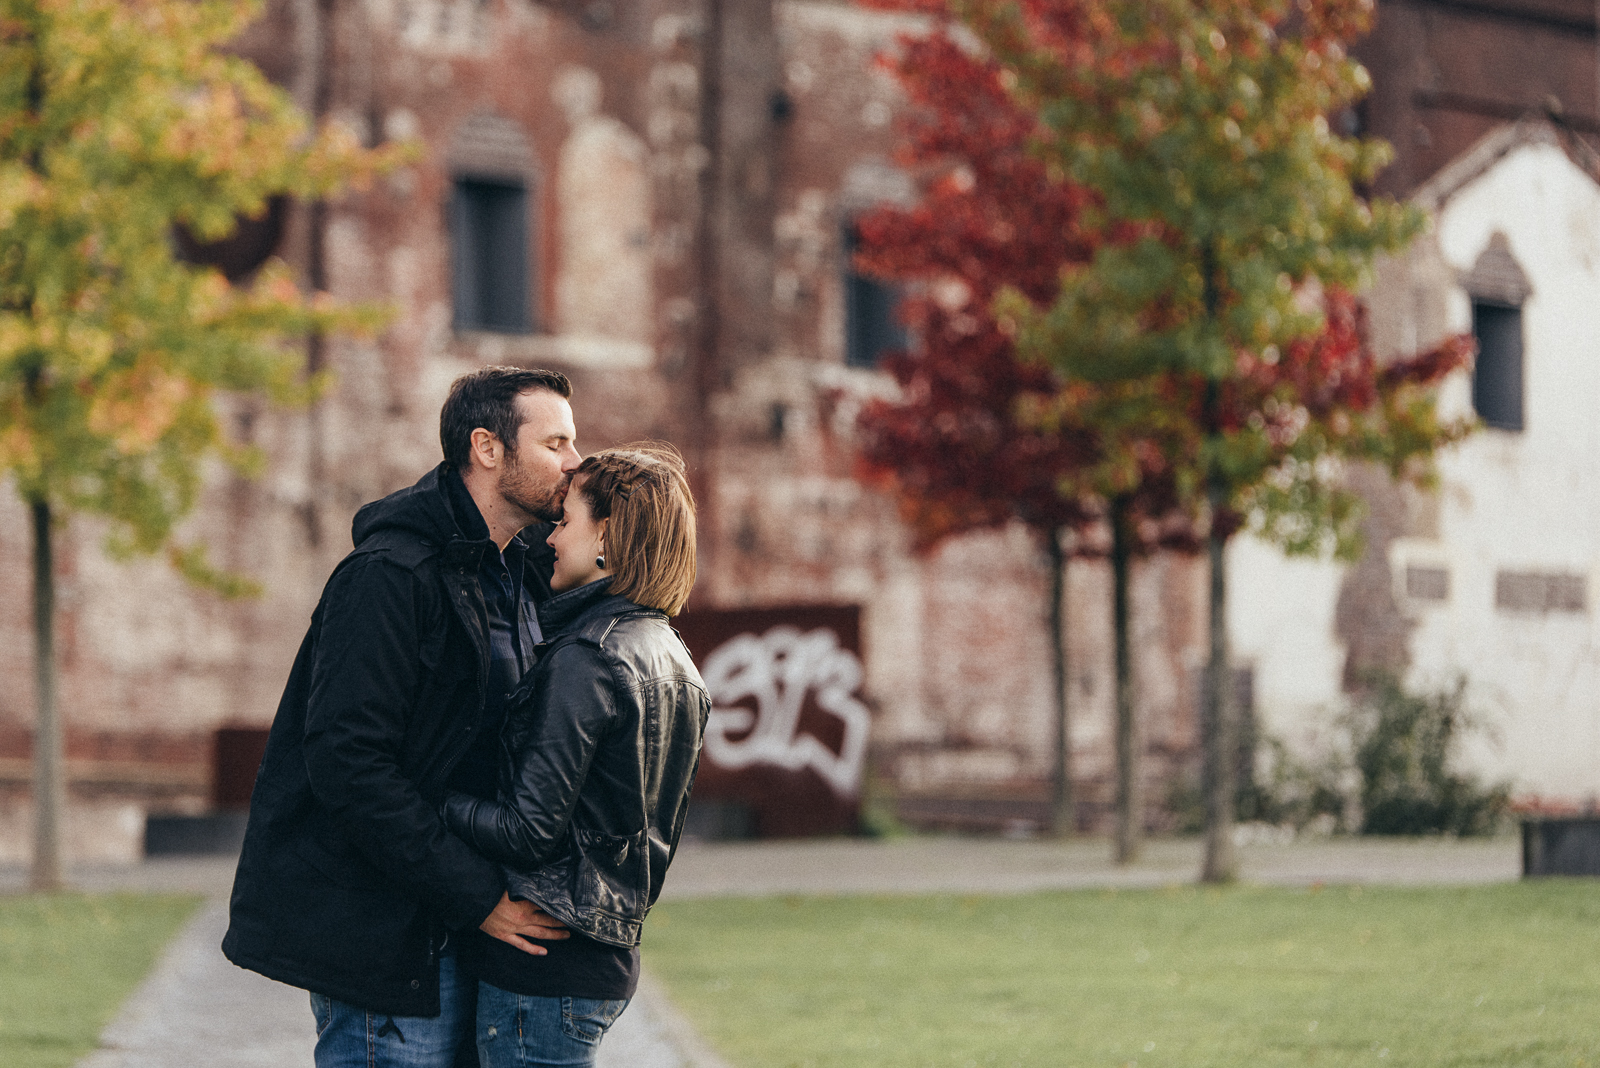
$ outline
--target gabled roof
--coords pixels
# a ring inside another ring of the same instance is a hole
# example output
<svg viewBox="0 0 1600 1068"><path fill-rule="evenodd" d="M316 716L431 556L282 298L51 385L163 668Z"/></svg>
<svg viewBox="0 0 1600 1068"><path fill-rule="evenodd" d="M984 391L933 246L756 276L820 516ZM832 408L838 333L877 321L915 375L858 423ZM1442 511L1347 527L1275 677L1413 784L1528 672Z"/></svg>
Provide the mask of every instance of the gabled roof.
<svg viewBox="0 0 1600 1068"><path fill-rule="evenodd" d="M1502 158L1518 148L1531 145L1551 145L1563 151L1578 169L1600 185L1600 156L1581 139L1560 123L1559 117L1553 119L1530 116L1516 122L1498 127L1440 170L1413 193L1412 200L1427 211L1434 212L1463 187L1486 172Z"/></svg>

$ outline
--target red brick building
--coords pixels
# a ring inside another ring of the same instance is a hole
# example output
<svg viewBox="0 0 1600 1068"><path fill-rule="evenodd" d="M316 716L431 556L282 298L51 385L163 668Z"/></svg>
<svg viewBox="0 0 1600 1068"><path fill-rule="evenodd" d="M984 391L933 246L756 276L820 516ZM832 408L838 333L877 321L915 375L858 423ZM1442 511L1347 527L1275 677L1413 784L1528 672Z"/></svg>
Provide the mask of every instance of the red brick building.
<svg viewBox="0 0 1600 1068"><path fill-rule="evenodd" d="M398 314L379 339L315 345L310 360L337 373L334 390L309 413L232 408L235 433L266 448L272 463L258 482L217 473L191 526L221 563L258 575L268 591L260 601L230 604L187 589L159 563L111 564L98 550L95 523L79 519L60 535L62 693L71 786L70 835L80 855L130 856L145 812L202 812L218 787L212 744L220 727L264 728L325 577L349 546L348 523L358 505L411 482L438 461L436 411L452 378L486 362L558 367L573 377L581 450L647 436L676 442L691 459L703 513L699 608L858 604L873 736L868 767L910 818L931 822L1037 820L1047 797L1053 733L1045 555L1020 528L962 537L927 559L912 555L890 504L851 479L851 422L860 400L893 387L873 365L886 302L850 271L847 246L852 215L875 202L915 195L892 161L897 90L872 57L918 23L828 0L275 0L239 47L311 110L349 124L368 140L418 138L427 154L362 196L274 213L228 254L236 272L270 251L343 299L393 301ZM1494 121L1557 101L1568 122L1597 130L1595 6L1588 0L1387 0L1363 53L1378 87L1356 121L1398 146L1383 188L1404 195ZM1198 672L1204 657L1203 566L1170 556L1137 567L1134 618L1151 821L1161 824L1168 790L1194 765ZM26 855L32 706L26 522L10 496L0 506L0 629L0 860ZM1109 576L1101 565L1073 564L1068 585L1072 739L1082 824L1101 827L1111 801ZM1354 659L1382 649L1396 617L1353 571L1343 636Z"/></svg>

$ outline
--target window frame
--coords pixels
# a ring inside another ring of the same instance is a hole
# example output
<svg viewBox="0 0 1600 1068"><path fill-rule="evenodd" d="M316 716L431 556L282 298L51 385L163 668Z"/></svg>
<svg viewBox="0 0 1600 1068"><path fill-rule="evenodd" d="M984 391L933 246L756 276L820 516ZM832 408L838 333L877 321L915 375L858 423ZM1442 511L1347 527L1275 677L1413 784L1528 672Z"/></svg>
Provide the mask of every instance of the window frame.
<svg viewBox="0 0 1600 1068"><path fill-rule="evenodd" d="M538 274L537 240L535 228L537 185L526 176L458 170L451 174L448 213L452 323L455 331L526 335L539 332L540 318L535 297ZM494 219L491 190L509 193L509 206L500 208L510 216L509 223ZM511 278L491 294L483 292L482 279L507 268ZM494 244L495 235L504 235L504 243Z"/></svg>
<svg viewBox="0 0 1600 1068"><path fill-rule="evenodd" d="M1471 300L1472 334L1479 347L1472 369L1471 398L1474 413L1490 428L1516 433L1526 431L1526 347L1522 304L1475 296ZM1491 322L1498 324L1491 335L1486 324ZM1501 345L1514 335L1514 342L1507 346ZM1514 331L1507 327L1514 322Z"/></svg>
<svg viewBox="0 0 1600 1068"><path fill-rule="evenodd" d="M841 247L843 252L841 278L843 293L843 362L846 367L869 371L880 368L884 356L891 352L909 350L911 343L910 332L896 315L905 296L904 288L856 270L854 256L859 245L858 222L853 218L846 220L842 228ZM866 356L859 355L867 349L872 351Z"/></svg>

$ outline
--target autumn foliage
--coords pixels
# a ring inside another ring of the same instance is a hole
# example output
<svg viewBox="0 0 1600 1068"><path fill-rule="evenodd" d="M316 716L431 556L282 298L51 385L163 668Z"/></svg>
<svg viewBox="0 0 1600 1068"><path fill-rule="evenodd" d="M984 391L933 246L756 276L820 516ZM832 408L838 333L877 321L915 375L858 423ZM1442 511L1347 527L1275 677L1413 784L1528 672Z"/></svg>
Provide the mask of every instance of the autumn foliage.
<svg viewBox="0 0 1600 1068"><path fill-rule="evenodd" d="M42 891L61 888L60 814L65 804L63 732L55 706L53 537L60 520L78 511L106 518L112 554L166 552L186 578L227 594L251 593L255 584L210 566L202 543L175 544L175 527L197 502L208 458L247 472L260 465L258 452L229 440L218 402L228 396L283 402L308 400L319 384L306 376L299 342L310 332L375 325L375 311L337 307L325 294L304 294L283 262L268 262L244 285L178 257L181 244L225 239L241 219L259 217L274 198L322 199L398 160L396 148L367 151L350 130L331 123L313 131L284 91L226 48L261 8L231 0L0 0L0 471L27 505L32 525L35 658L34 801L37 825L31 886Z"/></svg>
<svg viewBox="0 0 1600 1068"><path fill-rule="evenodd" d="M1210 570L1210 645L1201 718L1206 767L1207 879L1231 879L1232 725L1226 616L1226 542L1245 526L1293 553L1359 553L1362 504L1343 478L1348 462L1379 462L1398 478L1426 484L1434 452L1471 428L1437 418L1432 387L1470 358L1471 341L1455 337L1420 355L1379 360L1369 347L1358 297L1376 255L1399 251L1425 224L1418 209L1360 193L1388 158L1387 145L1339 134L1329 122L1370 88L1365 70L1348 58L1348 45L1370 27L1371 0L873 0L873 5L925 15L931 32L906 37L889 63L912 104L901 163L922 180L923 199L913 208L884 207L861 222L861 267L907 286L905 313L916 342L888 363L903 395L868 406L860 420L863 474L893 488L922 545L965 529L1019 519L1055 537L1063 527L1110 534L1117 640L1119 858L1135 855L1139 827L1127 640L1127 557L1160 542L1194 547L1203 535Z"/></svg>
<svg viewBox="0 0 1600 1068"><path fill-rule="evenodd" d="M1089 265L1065 272L1048 308L1022 292L1001 295L1000 308L1017 321L1020 352L1050 363L1065 378L1119 391L1144 382L1148 407L1124 409L1124 424L1106 435L1137 448L1143 429L1156 424L1187 500L1203 493L1212 535L1226 539L1243 523L1292 552L1359 552L1360 502L1342 486L1341 462L1373 460L1403 479L1427 482L1433 451L1466 433L1470 425L1438 420L1431 388L1470 357L1470 341L1451 337L1425 353L1377 359L1369 348L1355 291L1369 281L1374 256L1403 248L1426 222L1415 207L1360 193L1390 156L1387 144L1339 134L1331 122L1369 90L1369 76L1347 56L1350 43L1371 27L1368 0L1025 0L1012 6L957 2L965 25L1007 70L1016 104L1040 118L1033 149L1048 166L1095 191L1102 224L1120 226L1127 240L1102 242Z"/></svg>
<svg viewBox="0 0 1600 1068"><path fill-rule="evenodd" d="M1082 405L1062 404L1074 395L1047 363L1019 361L1013 334L994 312L997 295L1009 288L1044 306L1055 298L1062 270L1086 264L1107 234L1085 225L1096 198L1081 186L1060 180L1029 148L1040 127L1006 92L1001 67L976 55L942 29L903 40L898 54L884 59L912 102L898 161L923 181L923 196L912 207L881 206L858 220L860 268L903 286L900 312L916 341L912 350L888 355L884 365L902 387L900 398L870 402L859 419L861 473L870 481L892 489L919 545L930 548L948 535L1019 520L1045 536L1069 528L1089 533L1081 551L1104 552L1103 539L1092 536L1105 511L1100 493L1109 486L1139 492L1139 503L1154 517L1170 512L1177 498L1159 449L1146 450L1146 468L1120 480L1109 469L1116 459L1092 419L1104 396L1081 395ZM1182 541L1182 531L1165 530L1171 540Z"/></svg>
<svg viewBox="0 0 1600 1068"><path fill-rule="evenodd" d="M0 4L0 467L24 499L63 512L90 511L110 519L113 549L149 552L168 544L174 525L192 506L199 490L202 458L212 456L249 469L256 457L227 441L214 401L228 392L288 402L308 396L299 341L309 330L371 326L374 316L301 291L287 265L272 260L244 284L232 284L218 271L181 261L177 233L207 242L226 237L239 219L259 215L273 196L321 197L365 179L397 159L395 147L366 151L352 132L333 123L314 131L285 94L252 65L222 48L259 12L259 5L228 0L3 0ZM196 579L218 579L193 548L173 551L174 562Z"/></svg>
<svg viewBox="0 0 1600 1068"><path fill-rule="evenodd" d="M1091 528L1114 500L1134 510L1140 543L1190 544L1209 516L1225 537L1246 523L1292 552L1358 551L1359 501L1342 490L1335 458L1379 461L1400 477L1426 480L1431 452L1469 429L1437 420L1431 388L1470 358L1470 341L1454 337L1419 355L1380 361L1368 346L1361 303L1352 293L1375 249L1399 247L1421 224L1414 212L1391 202L1369 203L1353 192L1387 159L1386 146L1332 136L1324 115L1365 92L1365 73L1345 59L1344 45L1365 29L1359 2L1233 0L1199 9L1183 0L1144 4L1098 0L1033 0L1007 8L958 0L875 0L873 5L933 15L932 32L905 37L888 64L911 103L899 162L922 180L923 196L913 208L882 207L860 220L860 267L906 286L902 309L916 345L886 362L903 396L869 405L861 418L863 474L893 488L922 545L961 530L1020 519L1037 528ZM1230 488L1220 508L1203 501L1207 473L1224 475ZM950 32L974 30L987 49Z"/></svg>

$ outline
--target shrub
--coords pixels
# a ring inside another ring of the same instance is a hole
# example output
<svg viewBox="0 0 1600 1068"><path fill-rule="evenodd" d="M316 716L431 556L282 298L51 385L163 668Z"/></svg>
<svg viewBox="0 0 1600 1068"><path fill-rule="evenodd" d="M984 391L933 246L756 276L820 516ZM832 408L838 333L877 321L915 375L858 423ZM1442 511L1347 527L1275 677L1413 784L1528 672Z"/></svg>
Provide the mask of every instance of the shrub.
<svg viewBox="0 0 1600 1068"><path fill-rule="evenodd" d="M1303 831L1310 825L1374 835L1489 834L1500 828L1511 814L1507 784L1484 786L1476 778L1452 770L1460 738L1479 725L1466 708L1465 679L1437 692L1411 693L1392 675L1374 675L1333 723L1332 737L1314 753L1296 755L1282 740L1262 733L1252 753L1242 755L1253 774L1241 775L1234 816L1239 823L1263 823ZM1194 834L1203 828L1203 803L1197 775L1181 776L1167 796L1175 831Z"/></svg>
<svg viewBox="0 0 1600 1068"><path fill-rule="evenodd" d="M1297 759L1280 739L1261 733L1253 751L1241 753L1234 817L1237 824L1265 824L1302 831L1315 820L1343 831L1349 807L1347 783L1351 778L1348 756L1341 751L1326 752L1309 759ZM1177 776L1167 794L1166 805L1170 830L1180 834L1195 834L1204 831L1204 798L1198 771L1190 770Z"/></svg>
<svg viewBox="0 0 1600 1068"><path fill-rule="evenodd" d="M1476 778L1454 772L1450 766L1461 734L1478 725L1466 710L1464 678L1450 688L1431 693L1409 694L1394 676L1384 675L1371 678L1345 718L1361 783L1362 833L1401 835L1440 833L1471 835L1492 833L1504 820L1509 809L1509 787L1503 783L1484 788Z"/></svg>
<svg viewBox="0 0 1600 1068"><path fill-rule="evenodd" d="M1340 749L1329 750L1307 759L1297 759L1280 739L1263 734L1255 755L1256 776L1241 786L1236 803L1236 818L1241 822L1261 822L1279 826L1292 826L1298 831L1315 821L1331 817L1333 827L1346 831L1350 773L1348 756Z"/></svg>

